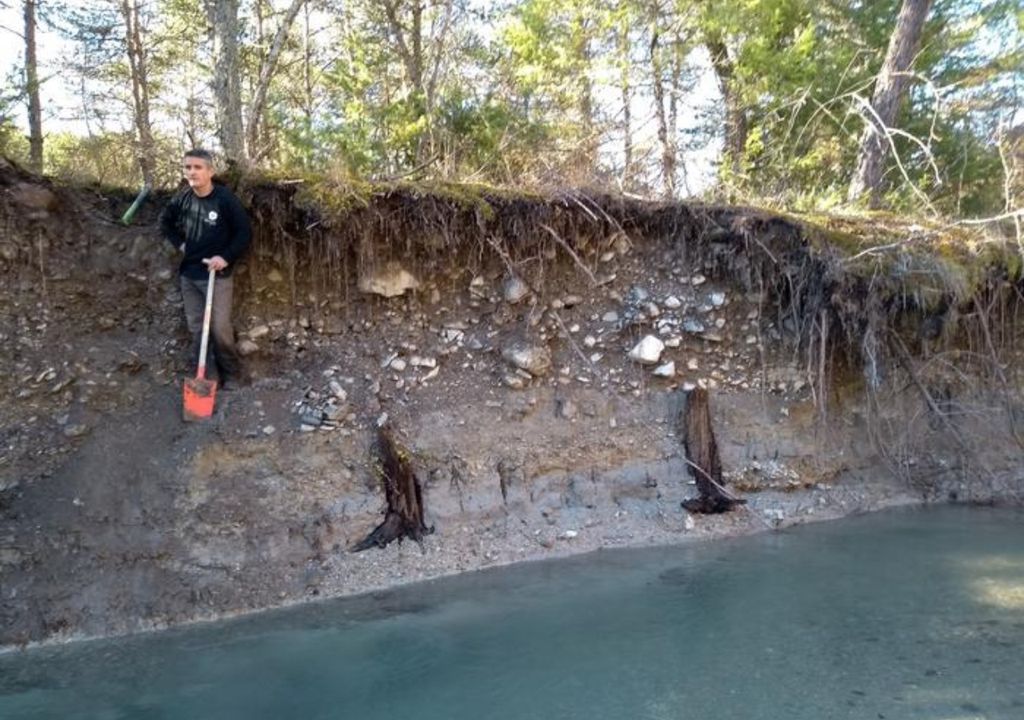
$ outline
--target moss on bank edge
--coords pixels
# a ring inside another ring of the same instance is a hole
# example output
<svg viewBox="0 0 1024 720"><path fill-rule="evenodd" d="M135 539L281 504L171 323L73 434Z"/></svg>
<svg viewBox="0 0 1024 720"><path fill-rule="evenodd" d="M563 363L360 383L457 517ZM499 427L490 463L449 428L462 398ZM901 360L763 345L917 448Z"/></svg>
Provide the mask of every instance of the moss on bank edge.
<svg viewBox="0 0 1024 720"><path fill-rule="evenodd" d="M1021 280L1024 255L1016 243L980 227L918 218L907 218L885 213L871 213L859 215L839 215L789 216L803 227L812 252L828 257L830 262L843 273L871 282L877 287L913 298L915 306L927 310L933 309L944 303L963 303L995 278L1017 283Z"/></svg>
<svg viewBox="0 0 1024 720"><path fill-rule="evenodd" d="M346 222L351 213L370 207L376 201L393 195L451 205L453 209L478 212L488 219L494 216L494 203L521 202L543 204L550 199L534 192L478 183L461 183L438 180L414 181L401 179L373 181L352 177L341 179L322 174L296 174L254 173L236 179L237 187L244 189L294 186L294 202L320 213L327 221Z"/></svg>

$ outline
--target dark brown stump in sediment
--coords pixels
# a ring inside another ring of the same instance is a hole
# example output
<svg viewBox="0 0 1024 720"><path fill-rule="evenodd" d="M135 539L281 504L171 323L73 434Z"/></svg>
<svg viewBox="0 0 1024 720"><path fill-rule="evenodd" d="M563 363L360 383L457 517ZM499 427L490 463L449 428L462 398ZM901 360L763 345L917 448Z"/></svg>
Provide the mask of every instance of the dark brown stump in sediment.
<svg viewBox="0 0 1024 720"><path fill-rule="evenodd" d="M698 387L688 393L685 405L679 416L680 424L680 433L683 437L686 458L689 471L694 478L699 495L695 498L684 500L682 505L687 511L706 514L727 512L737 505L744 504L746 500L732 496L724 488L721 463L713 430L707 390Z"/></svg>
<svg viewBox="0 0 1024 720"><path fill-rule="evenodd" d="M408 537L420 543L424 535L429 534L434 530L425 526L422 487L413 470L406 451L394 439L390 428L386 426L379 428L374 450L375 458L374 467L383 484L387 507L384 521L352 549L356 552L375 547L382 548L394 540Z"/></svg>

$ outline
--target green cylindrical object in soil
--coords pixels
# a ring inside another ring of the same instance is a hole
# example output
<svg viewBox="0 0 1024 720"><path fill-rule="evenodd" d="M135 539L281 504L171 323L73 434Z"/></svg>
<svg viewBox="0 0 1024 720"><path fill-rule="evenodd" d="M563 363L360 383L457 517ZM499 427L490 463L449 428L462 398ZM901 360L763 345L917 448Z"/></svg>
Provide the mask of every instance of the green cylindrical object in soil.
<svg viewBox="0 0 1024 720"><path fill-rule="evenodd" d="M144 185L132 204L124 214L121 219L121 222L126 225L130 224L134 216L144 201L150 191L150 187L148 185Z"/></svg>

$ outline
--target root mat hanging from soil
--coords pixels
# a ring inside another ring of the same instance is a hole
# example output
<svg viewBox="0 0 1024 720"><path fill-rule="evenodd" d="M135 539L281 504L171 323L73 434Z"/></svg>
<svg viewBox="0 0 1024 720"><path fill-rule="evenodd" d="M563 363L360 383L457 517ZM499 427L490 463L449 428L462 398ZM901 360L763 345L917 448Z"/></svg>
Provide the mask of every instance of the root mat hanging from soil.
<svg viewBox="0 0 1024 720"><path fill-rule="evenodd" d="M385 519L369 535L352 549L357 552L374 547L382 548L394 540L407 537L419 542L425 534L433 533L433 528L428 528L424 522L422 488L414 473L405 451L396 443L388 426L379 427L374 451L377 457L374 466L382 481L387 505Z"/></svg>
<svg viewBox="0 0 1024 720"><path fill-rule="evenodd" d="M683 434L685 453L689 471L695 480L699 496L682 502L682 506L688 511L707 514L727 512L737 505L746 503L745 499L737 498L728 493L723 486L721 463L712 426L707 390L698 387L688 393L685 406L680 415L680 429Z"/></svg>

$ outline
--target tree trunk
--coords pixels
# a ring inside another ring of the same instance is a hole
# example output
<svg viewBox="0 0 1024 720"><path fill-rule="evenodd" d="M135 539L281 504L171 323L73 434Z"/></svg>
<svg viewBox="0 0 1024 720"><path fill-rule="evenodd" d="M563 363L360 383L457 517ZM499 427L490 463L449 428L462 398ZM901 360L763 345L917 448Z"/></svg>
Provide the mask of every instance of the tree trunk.
<svg viewBox="0 0 1024 720"><path fill-rule="evenodd" d="M125 48L130 70L132 91L134 122L136 129L138 148L137 157L144 182L153 188L155 177L155 145L150 121L146 53L140 26L139 0L121 0L121 11L125 24Z"/></svg>
<svg viewBox="0 0 1024 720"><path fill-rule="evenodd" d="M684 410L680 414L680 431L684 439L684 446L690 474L694 478L698 492L699 498L685 500L682 504L688 511L700 513L720 513L730 511L736 504L745 504L745 500L733 497L724 488L721 463L713 430L707 391L698 387L688 393Z"/></svg>
<svg viewBox="0 0 1024 720"><path fill-rule="evenodd" d="M424 6L420 0L413 0L408 12L412 27L407 28L400 18L400 4L404 0L380 0L388 25L389 34L393 37L396 49L405 69L406 82L420 103L419 116L427 116L427 131L419 136L415 160L417 164L424 161L430 153L428 146L432 129L430 105L433 99L424 84L424 69L425 65L423 35L423 14Z"/></svg>
<svg viewBox="0 0 1024 720"><path fill-rule="evenodd" d="M419 542L425 534L433 533L433 528L428 528L424 522L424 509L421 485L413 470L405 452L396 444L389 427L378 428L375 452L377 460L374 466L380 475L384 490L387 506L384 520L364 539L352 549L357 552L374 547L384 547L394 540L407 537Z"/></svg>
<svg viewBox="0 0 1024 720"><path fill-rule="evenodd" d="M589 176L597 167L597 139L594 125L593 88L590 74L591 60L590 37L591 33L585 7L577 7L573 20L572 41L572 51L575 62L578 109L582 134L582 143L579 149L580 167Z"/></svg>
<svg viewBox="0 0 1024 720"><path fill-rule="evenodd" d="M316 87L313 70L314 50L310 13L310 6L308 2L304 7L303 40L302 97L299 104L303 115L304 126L310 134L313 128L316 93ZM307 169L311 169L314 152L310 138L303 143L302 150L303 166Z"/></svg>
<svg viewBox="0 0 1024 720"><path fill-rule="evenodd" d="M629 33L630 29L628 21L623 21L619 28L618 42L620 77L620 87L623 117L622 121L623 143L623 167L620 179L620 185L623 189L628 191L631 187L633 163L633 148L631 106L633 93L631 85L630 70L631 66L630 59L631 43Z"/></svg>
<svg viewBox="0 0 1024 720"><path fill-rule="evenodd" d="M43 156L44 142L42 132L42 121L39 88L36 41L35 36L37 24L36 13L36 0L24 0L25 77L28 100L28 107L30 154L30 169L37 173L43 173Z"/></svg>
<svg viewBox="0 0 1024 720"><path fill-rule="evenodd" d="M423 53L423 11L424 7L420 0L414 0L412 4L412 28L410 32L412 42L410 80L417 92L425 95L423 81L424 58Z"/></svg>
<svg viewBox="0 0 1024 720"><path fill-rule="evenodd" d="M739 175L742 170L742 162L746 144L748 130L745 110L741 104L738 90L735 86L734 68L723 39L717 33L707 32L705 39L705 46L709 51L712 63L722 94L726 112L725 123L725 150L734 174Z"/></svg>
<svg viewBox="0 0 1024 720"><path fill-rule="evenodd" d="M867 194L870 208L877 208L880 202L880 193L886 153L888 128L892 127L909 83L906 73L911 65L922 37L924 25L931 5L931 0L904 0L899 15L891 36L886 56L876 81L872 104L874 116L869 118L860 142L857 167L848 190L848 200L852 202Z"/></svg>
<svg viewBox="0 0 1024 720"><path fill-rule="evenodd" d="M440 73L445 55L445 46L451 30L452 24L455 20L455 5L453 0L442 0L443 11L442 18L437 31L431 42L433 49L431 53L432 65L429 78L426 82L425 93L428 113L433 113L435 106L437 85L440 78ZM432 24L437 25L436 21Z"/></svg>
<svg viewBox="0 0 1024 720"><path fill-rule="evenodd" d="M262 155L262 149L258 147L268 89L289 32L300 9L305 4L306 0L292 0L276 32L267 56L261 64L260 72L252 102L249 109L248 144L249 157L257 159Z"/></svg>
<svg viewBox="0 0 1024 720"><path fill-rule="evenodd" d="M431 8L437 15L423 16L427 6L420 0L412 0L411 5L405 8L405 0L375 0L384 11L389 33L394 42L396 51L405 69L405 81L420 103L419 116L426 118L426 125L418 140L415 160L417 164L426 163L437 154L434 119L437 86L440 79L440 73L446 56L445 47L454 23L456 6L453 0L440 0ZM402 20L407 16L409 20L408 27Z"/></svg>
<svg viewBox="0 0 1024 720"><path fill-rule="evenodd" d="M219 136L224 154L228 161L244 166L248 164L243 127L240 72L238 45L239 23L238 16L239 0L206 0L207 13L213 29L214 49L214 92Z"/></svg>
<svg viewBox="0 0 1024 720"><path fill-rule="evenodd" d="M673 44L672 53L671 90L669 102L668 128L671 138L679 138L679 99L683 94L682 85L686 44L680 36L676 35ZM693 194L689 184L686 163L679 159L680 152L678 144L674 142L673 148L676 161L674 165L677 175L681 181L682 190L688 196Z"/></svg>
<svg viewBox="0 0 1024 720"><path fill-rule="evenodd" d="M651 39L649 53L652 75L652 80L655 103L655 109L658 126L657 133L662 150L662 157L661 161L665 198L675 197L676 157L674 143L669 134L665 103L663 68L661 61L659 43L659 30L654 19L652 24Z"/></svg>
<svg viewBox="0 0 1024 720"><path fill-rule="evenodd" d="M399 4L402 0L379 0L384 11L388 24L388 29L394 40L397 51L405 69L406 78L413 92L422 94L424 90L423 85L423 76L422 39L420 35L422 31L422 6L418 0L414 0L411 15L413 28L408 31L399 18Z"/></svg>
<svg viewBox="0 0 1024 720"><path fill-rule="evenodd" d="M303 55L303 95L301 107L308 128L312 128L316 90L313 73L313 47L311 28L310 8L306 3L304 10Z"/></svg>

